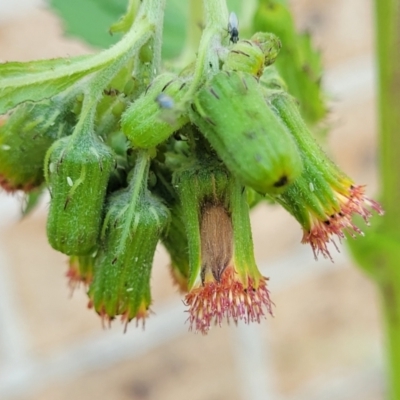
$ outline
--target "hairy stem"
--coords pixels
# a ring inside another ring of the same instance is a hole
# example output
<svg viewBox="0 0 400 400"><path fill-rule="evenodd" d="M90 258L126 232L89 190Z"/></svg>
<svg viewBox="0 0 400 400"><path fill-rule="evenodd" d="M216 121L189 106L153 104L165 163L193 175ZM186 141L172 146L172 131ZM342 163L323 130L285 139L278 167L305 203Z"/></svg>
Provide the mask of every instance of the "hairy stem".
<svg viewBox="0 0 400 400"><path fill-rule="evenodd" d="M196 55L197 49L200 41L202 29L203 21L203 10L202 3L198 0L189 0L189 14L188 19L186 25L186 38L183 50L181 54L177 63L183 68L191 62L192 62Z"/></svg>
<svg viewBox="0 0 400 400"><path fill-rule="evenodd" d="M193 95L200 85L207 79L219 71L219 56L218 51L223 48L221 44L224 33L227 37L228 13L226 4L226 0L203 0L204 9L205 27L200 42L193 79L190 87L185 96L181 101L181 105L185 106L192 99Z"/></svg>

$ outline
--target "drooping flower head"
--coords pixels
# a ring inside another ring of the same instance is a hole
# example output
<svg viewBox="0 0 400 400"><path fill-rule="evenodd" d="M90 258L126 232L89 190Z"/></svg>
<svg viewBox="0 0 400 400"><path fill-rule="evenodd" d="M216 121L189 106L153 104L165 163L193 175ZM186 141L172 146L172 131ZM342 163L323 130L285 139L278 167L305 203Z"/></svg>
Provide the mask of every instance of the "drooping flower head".
<svg viewBox="0 0 400 400"><path fill-rule="evenodd" d="M274 94L269 99L276 112L282 119L293 136L302 155L304 169L300 177L282 194L276 197L277 201L285 207L299 222L303 229L302 243L309 243L312 248L315 258L320 254L327 258L331 258L327 245L331 241L338 249L335 238L340 240L345 237L345 232L354 237L358 234L363 235L362 231L353 221L353 216L360 215L368 225L373 210L382 216L383 211L379 203L365 196L365 186L357 185L338 168L325 154L312 136L300 115L295 100L285 93L279 92Z"/></svg>
<svg viewBox="0 0 400 400"><path fill-rule="evenodd" d="M333 213L324 215L326 217L323 221L319 216L309 212L310 229L304 229L303 234L302 243L309 243L311 246L316 259L320 252L324 257L331 257L327 245L330 242L337 246L334 240L335 236L340 240L345 237L345 232L355 238L357 233L359 235L364 235L363 231L353 222L353 216L358 215L362 217L367 225L369 225L369 220L372 215L371 210L376 211L379 215L383 215L383 210L379 203L365 196L365 186L350 184L346 189L341 192L333 191L339 206Z"/></svg>
<svg viewBox="0 0 400 400"><path fill-rule="evenodd" d="M72 292L82 284L86 287L92 282L93 278L94 258L91 254L87 256L70 256L68 264L68 270L66 276L68 279L68 284Z"/></svg>
<svg viewBox="0 0 400 400"><path fill-rule="evenodd" d="M89 307L93 307L100 316L103 322L110 322L119 315L126 328L128 323L133 319L144 324L144 320L148 316L151 303L151 297L150 282L153 259L157 243L169 219L169 212L162 202L147 190L148 159L145 155L136 164L128 187L112 194L108 200L102 232L102 243L95 261L94 277L88 292L89 298Z"/></svg>
<svg viewBox="0 0 400 400"><path fill-rule="evenodd" d="M221 325L224 320L236 323L241 320L247 323L260 321L268 313L272 314L272 305L267 287L267 279L261 275L255 263L253 251L246 193L243 187L239 184L224 170L205 171L195 168L181 174L179 181L179 189L188 233L190 270L188 292L185 298L185 303L188 307L190 329L206 334L213 325Z"/></svg>
<svg viewBox="0 0 400 400"><path fill-rule="evenodd" d="M234 266L230 265L223 271L220 281L213 279L208 280L194 288L186 295L185 302L189 309L189 317L190 329L206 334L212 325L221 325L224 320L228 322L231 320L236 323L241 320L247 323L254 322L260 322L268 313L272 315L272 305L267 287L267 278L261 276L257 284L249 276L246 284L242 283Z"/></svg>

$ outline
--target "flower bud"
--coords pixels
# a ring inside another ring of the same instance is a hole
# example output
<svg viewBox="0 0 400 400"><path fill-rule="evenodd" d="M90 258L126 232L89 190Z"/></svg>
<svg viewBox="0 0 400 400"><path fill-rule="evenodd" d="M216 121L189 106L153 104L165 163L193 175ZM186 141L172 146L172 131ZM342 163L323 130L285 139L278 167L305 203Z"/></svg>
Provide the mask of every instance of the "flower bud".
<svg viewBox="0 0 400 400"><path fill-rule="evenodd" d="M110 148L103 143L91 131L83 132L79 134L60 139L50 148L46 156L45 173L51 196L50 208L47 223L47 233L50 244L55 249L69 255L87 255L93 252L97 246L103 210L103 204L110 174L114 166L114 157Z"/></svg>
<svg viewBox="0 0 400 400"><path fill-rule="evenodd" d="M265 57L264 64L266 67L274 63L279 53L282 46L281 42L277 36L272 33L258 32L251 37L250 41L254 43L260 47Z"/></svg>
<svg viewBox="0 0 400 400"><path fill-rule="evenodd" d="M10 193L20 189L27 192L39 186L44 182L43 165L46 152L54 141L71 133L75 117L68 109L69 102L62 95L35 103L27 102L17 107L6 120L0 128L0 186Z"/></svg>
<svg viewBox="0 0 400 400"><path fill-rule="evenodd" d="M96 259L94 279L89 290L90 304L102 318L110 321L118 315L127 323L134 318L144 320L148 315L148 311L151 303L150 282L150 277L153 259L157 243L168 221L169 215L167 208L155 197L148 192L139 194L138 198L134 199L135 193L133 185L112 195L108 201L107 212L103 228L104 242Z"/></svg>
<svg viewBox="0 0 400 400"><path fill-rule="evenodd" d="M367 223L371 215L370 208L382 216L383 211L380 205L364 195L365 190L364 186L358 186L348 177L326 156L310 133L300 114L295 99L283 92L275 92L269 99L273 108L288 128L300 149L303 159L304 170L300 177L283 193L276 197L277 201L297 219L303 228L303 243L310 243L315 257L320 253L325 257L331 258L327 245L329 241L334 243L333 237L344 238L344 232L348 232L353 238L356 234L364 234L352 221L353 214L359 214Z"/></svg>
<svg viewBox="0 0 400 400"><path fill-rule="evenodd" d="M287 188L301 172L302 168L301 158L293 139L282 122L267 105L262 93L262 89L254 77L246 73L222 72L215 75L210 82L197 93L190 116L193 122L210 143L230 171L246 185L263 194L281 192Z"/></svg>
<svg viewBox="0 0 400 400"><path fill-rule="evenodd" d="M185 114L173 115L173 110L170 109L182 98L185 91L185 81L170 73L166 73L158 76L152 83L145 93L140 97L126 110L122 116L121 125L122 130L135 148L147 149L156 146L166 140L174 132L188 122L188 118ZM163 103L157 100L161 94L171 99L171 107L163 107Z"/></svg>
<svg viewBox="0 0 400 400"><path fill-rule="evenodd" d="M265 60L265 56L261 48L256 44L251 41L245 40L241 40L234 44L228 54L224 63L223 68L224 71L240 71L248 73L255 76L259 77L263 74Z"/></svg>

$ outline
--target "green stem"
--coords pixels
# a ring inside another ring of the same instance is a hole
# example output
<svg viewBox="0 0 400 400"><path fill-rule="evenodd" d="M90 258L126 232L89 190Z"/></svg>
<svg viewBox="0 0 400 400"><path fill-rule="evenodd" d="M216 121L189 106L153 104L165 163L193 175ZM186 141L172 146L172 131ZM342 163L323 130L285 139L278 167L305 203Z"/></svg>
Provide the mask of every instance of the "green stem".
<svg viewBox="0 0 400 400"><path fill-rule="evenodd" d="M101 99L104 89L115 76L135 54L137 54L144 44L152 37L154 45L153 59L151 65L152 74L156 74L156 68L161 64L162 25L166 0L148 0L143 6L139 13L137 20L133 24L130 32L134 32L131 45L127 50L116 57L113 63L102 70L94 74L88 83L85 93L85 95L79 120L73 132L82 132L81 125L91 123L90 129L94 127L95 111L97 104Z"/></svg>
<svg viewBox="0 0 400 400"><path fill-rule="evenodd" d="M380 166L382 189L382 202L387 215L384 222L386 230L392 232L397 232L400 225L400 213L399 209L400 199L400 137L399 133L400 121L400 114L399 110L400 104L400 2L393 0L376 0L376 34L378 65L378 76L379 88L378 93L379 115Z"/></svg>
<svg viewBox="0 0 400 400"><path fill-rule="evenodd" d="M381 283L381 288L383 311L383 315L385 319L386 336L387 366L387 371L388 377L387 381L388 387L388 398L392 400L400 400L400 274L388 273L386 277L385 281ZM389 266L388 270L399 267L399 264ZM392 259L388 261L392 264Z"/></svg>
<svg viewBox="0 0 400 400"><path fill-rule="evenodd" d="M382 194L381 198L386 215L376 233L376 237L372 244L375 277L380 287L383 300L383 314L385 318L387 337L388 369L388 391L390 400L400 400L400 272L399 268L400 254L399 246L400 238L399 232L400 218L400 138L399 131L400 124L400 2L395 0L375 0L376 16L376 40L378 64L378 89L379 123L380 167ZM367 265L365 261L362 266Z"/></svg>
<svg viewBox="0 0 400 400"><path fill-rule="evenodd" d="M179 104L184 108L192 99L193 95L203 82L219 71L219 55L217 51L222 50L222 40L224 35L228 38L227 32L228 20L228 13L226 0L203 0L205 23L205 28L201 37L198 52L193 79L189 88L186 94Z"/></svg>
<svg viewBox="0 0 400 400"><path fill-rule="evenodd" d="M203 13L203 8L201 2L198 0L189 0L189 14L188 19L186 25L186 38L183 50L176 62L182 69L190 63L195 58L197 50L200 40L201 36L201 32Z"/></svg>
<svg viewBox="0 0 400 400"><path fill-rule="evenodd" d="M164 15L166 0L147 0L148 4L148 16L150 23L154 26L153 45L153 56L151 64L151 71L153 77L159 73L161 69L162 40L163 29Z"/></svg>
<svg viewBox="0 0 400 400"><path fill-rule="evenodd" d="M147 0L143 5L145 8L145 13L146 17L152 25L154 32L149 41L143 44L140 54L135 60L135 67L133 72L133 76L136 82L135 89L131 96L132 100L133 99L139 96L151 82L161 69L161 63L162 41L164 14L166 0Z"/></svg>
<svg viewBox="0 0 400 400"><path fill-rule="evenodd" d="M148 174L150 162L149 154L147 150L141 150L137 152L137 157L132 177L129 184L130 196L130 200L128 209L124 216L125 222L118 249L116 254L122 254L125 248L132 226L132 222L133 222L138 210L138 205L140 198L147 186Z"/></svg>

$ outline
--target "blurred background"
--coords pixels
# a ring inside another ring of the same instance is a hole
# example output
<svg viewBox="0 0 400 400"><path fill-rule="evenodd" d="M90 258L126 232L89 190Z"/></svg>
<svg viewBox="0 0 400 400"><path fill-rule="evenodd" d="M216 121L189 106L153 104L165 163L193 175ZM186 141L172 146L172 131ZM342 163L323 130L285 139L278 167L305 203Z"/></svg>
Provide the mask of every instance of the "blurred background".
<svg viewBox="0 0 400 400"><path fill-rule="evenodd" d="M343 244L339 253L332 249L335 263L322 259L315 261L311 249L300 244L302 233L297 223L281 208L264 205L255 207L252 217L256 257L264 274L270 277L270 287L276 315L255 326L227 326L212 329L206 337L188 331L182 299L170 280L167 254L161 246L157 250L152 279L153 299L152 313L144 330L131 324L126 334L117 320L110 329L102 329L99 317L86 307L87 301L83 288L77 289L72 297L66 281L67 257L51 249L47 242L45 230L47 199L30 217L20 220L21 198L0 193L0 399L59 400L69 399L200 400L358 400L379 400L384 398L383 346L378 297L371 283L352 263ZM372 0L323 2L316 0L291 1L298 28L312 31L315 44L321 49L326 71L323 82L330 97L329 136L327 143L331 157L358 183L368 185L368 195L374 197L378 188L376 170L376 137ZM95 51L76 39L64 37L61 19L38 0L0 0L0 61L14 60L18 61L83 54Z"/></svg>

